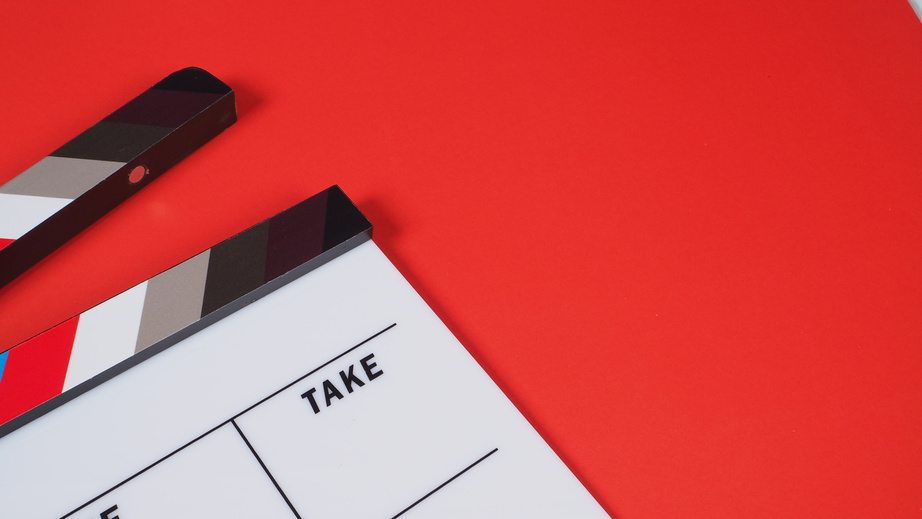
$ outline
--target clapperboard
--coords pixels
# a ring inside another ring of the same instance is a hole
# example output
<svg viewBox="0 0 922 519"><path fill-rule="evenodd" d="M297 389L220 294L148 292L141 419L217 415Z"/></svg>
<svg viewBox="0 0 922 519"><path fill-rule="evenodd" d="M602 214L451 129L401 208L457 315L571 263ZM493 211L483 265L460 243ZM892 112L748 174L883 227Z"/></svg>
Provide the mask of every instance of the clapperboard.
<svg viewBox="0 0 922 519"><path fill-rule="evenodd" d="M100 519L225 518L602 518L609 517L374 244L371 225L339 187L333 186L0 355L0 517ZM186 69L173 74L0 188L0 278L6 283L236 120L233 90L201 69Z"/></svg>

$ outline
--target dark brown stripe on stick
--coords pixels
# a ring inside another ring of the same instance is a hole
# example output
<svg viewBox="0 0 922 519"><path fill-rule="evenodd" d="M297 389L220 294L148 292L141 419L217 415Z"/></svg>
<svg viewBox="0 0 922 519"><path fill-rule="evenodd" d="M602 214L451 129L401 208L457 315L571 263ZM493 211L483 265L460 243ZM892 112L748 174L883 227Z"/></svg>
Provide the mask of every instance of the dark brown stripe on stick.
<svg viewBox="0 0 922 519"><path fill-rule="evenodd" d="M171 132L171 128L113 122L101 121L88 129L51 154L51 156L110 161L126 163L134 159L159 142Z"/></svg>
<svg viewBox="0 0 922 519"><path fill-rule="evenodd" d="M176 128L207 108L219 99L223 94L178 91L172 90L149 89L103 120L110 122Z"/></svg>
<svg viewBox="0 0 922 519"><path fill-rule="evenodd" d="M289 271L308 260L323 253L324 233L329 190L326 190L271 218L269 225L269 238L265 277L265 281L270 281Z"/></svg>
<svg viewBox="0 0 922 519"><path fill-rule="evenodd" d="M211 249L201 315L207 315L264 284L264 277L270 221L267 220L222 242Z"/></svg>

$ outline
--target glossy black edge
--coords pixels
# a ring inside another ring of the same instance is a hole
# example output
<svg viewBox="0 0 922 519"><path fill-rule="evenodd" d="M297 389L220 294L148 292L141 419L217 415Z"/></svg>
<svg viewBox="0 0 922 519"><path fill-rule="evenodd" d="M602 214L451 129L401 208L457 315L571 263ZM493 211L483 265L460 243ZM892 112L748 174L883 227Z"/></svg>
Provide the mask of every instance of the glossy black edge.
<svg viewBox="0 0 922 519"><path fill-rule="evenodd" d="M196 67L187 67L171 74L153 86L154 89L183 91L190 92L223 94L227 94L233 92L231 88L220 80L202 68Z"/></svg>
<svg viewBox="0 0 922 519"><path fill-rule="evenodd" d="M348 252L371 239L373 228L369 223L364 229L307 261L205 316L186 327L68 390L0 425L0 439L49 412L73 400L83 394L178 343L214 323L255 302L268 294Z"/></svg>
<svg viewBox="0 0 922 519"><path fill-rule="evenodd" d="M215 77L216 82L227 88L227 92L192 118L174 130L101 182L19 238L0 250L0 290L123 202L163 173L222 132L237 120L236 106L234 92ZM133 184L128 181L129 173L138 166L145 166L149 172L140 182ZM208 74L199 69L184 69L169 76L165 81L178 74L183 81L176 80L180 85L189 85L187 70ZM216 88L212 82L203 82L209 88Z"/></svg>

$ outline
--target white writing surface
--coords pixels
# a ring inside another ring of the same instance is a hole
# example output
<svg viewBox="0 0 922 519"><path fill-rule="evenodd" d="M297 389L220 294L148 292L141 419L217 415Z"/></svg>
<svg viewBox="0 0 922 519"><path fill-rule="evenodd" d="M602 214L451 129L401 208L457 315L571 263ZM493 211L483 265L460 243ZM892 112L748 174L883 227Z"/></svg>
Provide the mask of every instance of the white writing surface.
<svg viewBox="0 0 922 519"><path fill-rule="evenodd" d="M289 518L511 518L605 518L606 514L375 246L370 241L0 439L0 517L34 518L125 519L232 517Z"/></svg>

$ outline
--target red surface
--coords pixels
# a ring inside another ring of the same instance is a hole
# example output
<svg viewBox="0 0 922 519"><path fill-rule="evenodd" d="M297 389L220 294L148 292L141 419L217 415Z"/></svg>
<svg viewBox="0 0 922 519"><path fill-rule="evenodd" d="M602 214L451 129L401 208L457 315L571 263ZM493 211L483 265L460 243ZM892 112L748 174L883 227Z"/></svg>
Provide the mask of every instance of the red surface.
<svg viewBox="0 0 922 519"><path fill-rule="evenodd" d="M612 514L620 519L726 517L920 517L922 502L922 25L905 0L524 2L387 2L202 2L15 2L5 7L0 27L0 143L0 181L11 178L172 70L198 64L230 83L239 93L240 122L0 294L0 334L5 348L334 183L339 183L376 225L376 241Z"/></svg>
<svg viewBox="0 0 922 519"><path fill-rule="evenodd" d="M10 239L0 238L0 249L1 249L13 242L15 240Z"/></svg>
<svg viewBox="0 0 922 519"><path fill-rule="evenodd" d="M66 372L75 338L78 318L73 318L10 350L0 383L0 424L9 420L60 394L64 385Z"/></svg>

